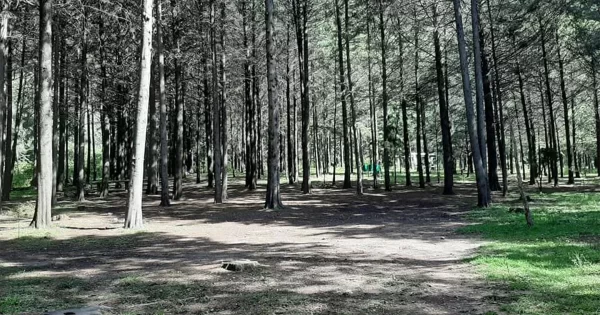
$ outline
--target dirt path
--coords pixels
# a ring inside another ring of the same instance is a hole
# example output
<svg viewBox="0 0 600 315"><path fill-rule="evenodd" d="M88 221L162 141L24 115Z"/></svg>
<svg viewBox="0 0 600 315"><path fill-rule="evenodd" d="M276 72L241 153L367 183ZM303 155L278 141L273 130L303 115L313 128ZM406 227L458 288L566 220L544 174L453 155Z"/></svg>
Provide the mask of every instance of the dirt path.
<svg viewBox="0 0 600 315"><path fill-rule="evenodd" d="M462 262L480 245L479 241L455 234L455 230L464 224L460 217L473 197L465 194L447 197L439 195L436 188L426 191L400 190L390 193L368 193L358 198L352 191L316 190L308 197L286 188L283 196L287 209L278 212L262 210L263 191L248 193L240 186L232 187L227 205L214 205L209 191L194 185L187 185L184 195L188 198L167 209L158 208L158 198L149 198L145 204L146 230L134 233L120 229L124 210L121 198L117 195L106 201L92 200L82 207L71 209L69 203L62 203L70 219L60 221L46 238L15 238L15 220L0 220L0 266L3 285L12 289L0 293L0 297L19 295L24 301L20 310L35 311L79 305L103 305L111 307L111 313L286 314L478 314L496 310L492 302L495 293L473 275L469 265ZM267 266L254 271L231 272L220 269L220 262L228 259L251 259Z"/></svg>

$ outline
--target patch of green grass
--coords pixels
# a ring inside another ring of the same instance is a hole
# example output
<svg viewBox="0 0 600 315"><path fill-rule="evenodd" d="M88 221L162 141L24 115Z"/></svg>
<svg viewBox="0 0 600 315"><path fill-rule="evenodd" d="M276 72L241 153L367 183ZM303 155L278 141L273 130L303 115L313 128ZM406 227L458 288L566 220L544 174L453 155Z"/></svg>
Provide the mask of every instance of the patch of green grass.
<svg viewBox="0 0 600 315"><path fill-rule="evenodd" d="M600 314L600 194L590 193L553 193L555 194L533 195L534 202L530 204L535 222L534 227L528 228L523 214L508 213L508 208L515 205L507 204L485 209L474 210L469 217L478 224L463 228L461 232L477 234L493 242L483 247L477 256L471 260L487 278L505 285L513 293L512 302L503 306L503 311L522 314Z"/></svg>

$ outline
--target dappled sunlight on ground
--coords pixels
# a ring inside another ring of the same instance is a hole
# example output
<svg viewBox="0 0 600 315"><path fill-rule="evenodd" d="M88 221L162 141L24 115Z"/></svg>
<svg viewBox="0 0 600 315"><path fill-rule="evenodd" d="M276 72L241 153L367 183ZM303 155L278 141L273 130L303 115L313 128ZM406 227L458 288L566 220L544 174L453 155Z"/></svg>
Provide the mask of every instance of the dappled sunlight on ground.
<svg viewBox="0 0 600 315"><path fill-rule="evenodd" d="M68 213L69 219L55 222L55 227L47 231L17 230L15 221L0 221L0 246L1 286L10 290L1 293L0 297L15 302L2 306L7 312L38 311L83 305L102 305L110 307L112 313L151 313L278 314L436 314L483 313L497 308L493 305L494 290L475 277L464 260L482 243L454 233L457 228L466 225L458 216L466 211L471 195L443 196L434 187L424 191L405 189L392 192L370 192L358 197L351 190L314 190L311 195L302 195L293 187L283 186L285 210L269 211L262 209L263 190L250 193L234 182L226 205L212 204L212 192L202 186L190 184L185 186L184 199L167 208L158 208L158 196L147 197L144 204L145 230L138 232L121 229L125 208L122 194L115 194L102 203L96 197L77 205L65 202L60 213ZM230 272L220 268L221 261L247 259L257 261L264 266L252 271Z"/></svg>

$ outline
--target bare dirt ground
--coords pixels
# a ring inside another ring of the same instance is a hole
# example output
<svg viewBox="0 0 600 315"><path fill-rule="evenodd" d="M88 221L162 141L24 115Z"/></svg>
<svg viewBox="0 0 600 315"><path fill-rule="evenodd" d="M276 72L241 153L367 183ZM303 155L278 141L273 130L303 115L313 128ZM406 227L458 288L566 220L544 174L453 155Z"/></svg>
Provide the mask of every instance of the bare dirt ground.
<svg viewBox="0 0 600 315"><path fill-rule="evenodd" d="M264 190L247 192L240 181L229 187L229 199L225 205L213 205L212 191L190 182L185 184L184 199L167 208L159 208L159 196L147 197L144 204L145 228L141 233L122 230L125 192L115 192L106 200L90 196L85 203L60 202L58 212L67 214L70 218L55 222L56 227L46 232L16 230L29 222L4 215L0 219L0 301L13 301L13 312L33 314L49 310L87 305L100 305L108 307L106 314L442 314L480 314L497 311L497 291L475 276L471 266L463 261L481 245L479 240L456 234L456 229L466 224L462 217L472 206L474 187L457 185L457 196L442 196L438 187L421 190L400 188L392 192L369 191L363 196L356 196L354 190L314 189L312 195L302 196L296 187L283 187L284 210L272 211L262 209ZM233 259L251 259L265 265L257 270L234 272L223 270L220 262Z"/></svg>

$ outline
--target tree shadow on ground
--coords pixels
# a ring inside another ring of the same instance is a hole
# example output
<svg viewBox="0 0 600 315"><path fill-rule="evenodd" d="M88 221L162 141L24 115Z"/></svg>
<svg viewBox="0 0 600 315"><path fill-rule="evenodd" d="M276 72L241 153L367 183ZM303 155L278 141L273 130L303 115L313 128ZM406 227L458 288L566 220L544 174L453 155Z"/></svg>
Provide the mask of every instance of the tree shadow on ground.
<svg viewBox="0 0 600 315"><path fill-rule="evenodd" d="M429 314L481 312L481 298L496 298L483 295L475 283L466 281L461 276L437 278L434 270L452 270L459 261L453 260L436 261L413 259L375 259L367 254L348 256L337 254L327 246L291 243L260 244L238 243L226 244L203 238L189 238L161 233L139 232L141 233L107 236L82 236L65 239L46 237L29 237L0 241L0 246L3 250L0 261L5 267L0 270L0 313L39 312L46 310L94 304L108 306L113 314L132 313L152 314L162 312L172 314L207 313L224 314ZM266 266L247 272L229 272L220 268L220 262L228 259L249 259L259 261Z"/></svg>

